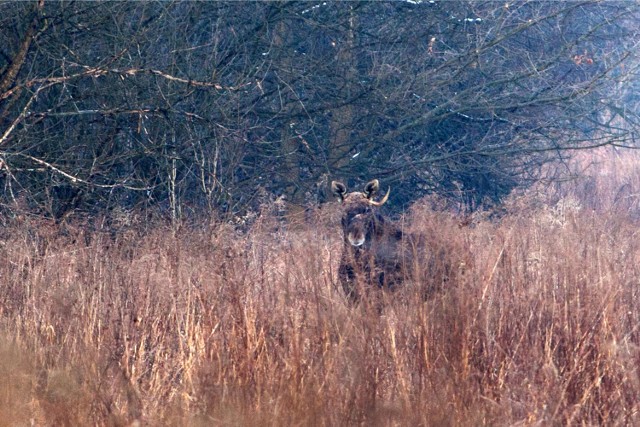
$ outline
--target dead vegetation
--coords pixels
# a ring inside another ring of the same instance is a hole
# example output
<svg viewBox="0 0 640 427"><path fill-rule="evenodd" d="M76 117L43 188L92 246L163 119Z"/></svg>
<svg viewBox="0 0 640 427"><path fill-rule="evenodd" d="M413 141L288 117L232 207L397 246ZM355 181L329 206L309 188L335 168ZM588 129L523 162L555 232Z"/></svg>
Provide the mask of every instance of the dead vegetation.
<svg viewBox="0 0 640 427"><path fill-rule="evenodd" d="M640 389L640 245L636 196L640 190L640 179L633 168L604 164L585 180L515 198L498 218L479 215L463 227L453 216L417 204L406 219L412 228L430 233L438 244L464 259L464 271L449 288L424 302L408 289L377 295L383 304L350 305L335 282L342 244L335 218L325 213L319 222L287 231L273 227L268 218L261 219L247 232L239 233L223 223L175 230L159 225L145 232L108 235L55 228L34 220L6 225L0 243L0 417L3 425L460 425L639 425ZM605 161L632 165L636 155Z"/></svg>

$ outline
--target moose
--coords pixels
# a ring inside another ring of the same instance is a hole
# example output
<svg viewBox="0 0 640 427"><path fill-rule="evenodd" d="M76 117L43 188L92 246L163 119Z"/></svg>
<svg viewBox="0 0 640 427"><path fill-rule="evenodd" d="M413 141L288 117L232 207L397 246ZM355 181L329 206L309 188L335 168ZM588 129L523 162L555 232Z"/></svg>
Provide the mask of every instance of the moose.
<svg viewBox="0 0 640 427"><path fill-rule="evenodd" d="M353 300L359 300L362 294L369 286L392 289L407 279L420 279L415 275L422 264L422 260L426 247L424 237L406 232L397 224L388 220L378 210L389 198L390 188L378 202L374 198L379 189L379 182L376 178L365 185L363 192L347 192L347 188L342 182L332 181L331 186L333 194L340 200L342 209L342 228L344 236L344 248L338 272L339 280L345 293Z"/></svg>

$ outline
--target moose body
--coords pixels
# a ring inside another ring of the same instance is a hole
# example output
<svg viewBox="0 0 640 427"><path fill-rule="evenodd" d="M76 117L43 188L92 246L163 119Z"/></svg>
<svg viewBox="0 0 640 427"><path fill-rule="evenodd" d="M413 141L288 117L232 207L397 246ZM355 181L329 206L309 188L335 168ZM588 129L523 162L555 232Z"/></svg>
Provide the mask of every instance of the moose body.
<svg viewBox="0 0 640 427"><path fill-rule="evenodd" d="M424 240L418 236L406 233L395 223L388 220L379 212L379 208L388 200L389 190L381 201L375 201L374 197L379 188L379 180L373 180L366 185L363 192L347 192L346 186L339 182L333 181L331 185L333 193L340 199L343 210L342 215L342 227L344 235L344 247L338 273L339 279L346 294L354 300L359 299L362 292L369 286L391 289L408 278L415 278L416 268L420 266L420 259L424 254Z"/></svg>

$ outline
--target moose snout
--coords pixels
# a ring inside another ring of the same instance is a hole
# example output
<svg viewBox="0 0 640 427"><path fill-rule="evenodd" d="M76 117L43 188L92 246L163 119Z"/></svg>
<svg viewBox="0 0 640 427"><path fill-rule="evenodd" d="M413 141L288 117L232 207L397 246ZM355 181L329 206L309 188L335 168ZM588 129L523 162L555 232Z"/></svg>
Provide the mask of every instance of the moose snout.
<svg viewBox="0 0 640 427"><path fill-rule="evenodd" d="M361 232L357 233L349 232L347 235L347 239L349 243L353 246L358 247L364 244L365 240L365 234Z"/></svg>

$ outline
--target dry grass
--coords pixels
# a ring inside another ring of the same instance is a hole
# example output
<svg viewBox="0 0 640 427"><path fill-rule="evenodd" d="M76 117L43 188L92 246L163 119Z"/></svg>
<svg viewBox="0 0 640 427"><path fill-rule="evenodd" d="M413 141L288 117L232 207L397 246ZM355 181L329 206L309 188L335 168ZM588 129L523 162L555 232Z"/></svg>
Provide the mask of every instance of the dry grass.
<svg viewBox="0 0 640 427"><path fill-rule="evenodd" d="M424 302L408 289L378 296L380 301L351 306L333 282L342 244L330 213L312 225L276 232L267 218L243 235L220 223L175 231L159 226L147 231L112 236L59 229L32 220L4 228L0 244L0 425L230 425L234 426L333 425L640 425L640 244L635 195L640 189L640 177L632 166L635 154L624 158L608 158L588 179L513 200L500 219L478 217L471 225L460 228L455 218L416 205L409 219L412 228L429 234L455 257L464 260L464 270L449 288Z"/></svg>

